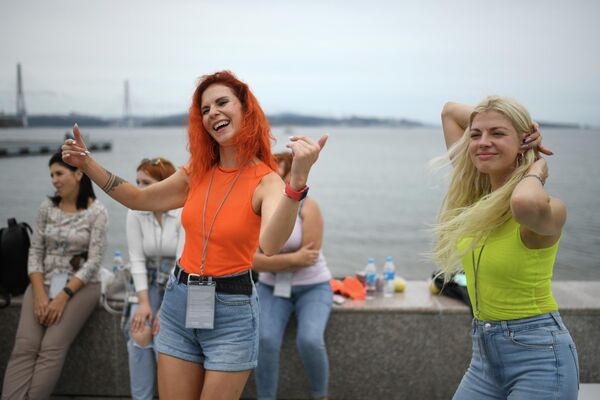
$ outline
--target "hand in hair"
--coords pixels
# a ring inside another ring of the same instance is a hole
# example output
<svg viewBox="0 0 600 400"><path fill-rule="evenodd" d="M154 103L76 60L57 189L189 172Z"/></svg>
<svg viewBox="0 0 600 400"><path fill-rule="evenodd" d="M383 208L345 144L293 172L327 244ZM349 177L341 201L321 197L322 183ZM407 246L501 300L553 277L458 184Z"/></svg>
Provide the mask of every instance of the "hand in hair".
<svg viewBox="0 0 600 400"><path fill-rule="evenodd" d="M538 123L534 122L532 128L531 132L524 137L522 146L523 150L526 150L532 148L536 149L537 151L546 155L553 155L554 153L548 148L542 145L542 138L539 125Z"/></svg>
<svg viewBox="0 0 600 400"><path fill-rule="evenodd" d="M292 141L285 146L291 149L293 157L290 175L290 184L294 189L299 190L305 186L308 178L309 172L312 166L317 160L320 152L327 142L328 135L323 135L318 141L317 143L305 136L294 136L290 137L290 141Z"/></svg>
<svg viewBox="0 0 600 400"><path fill-rule="evenodd" d="M74 167L81 169L87 165L89 152L84 142L77 124L74 124L73 129L74 139L66 139L64 143L61 147L62 153L62 158L64 162Z"/></svg>

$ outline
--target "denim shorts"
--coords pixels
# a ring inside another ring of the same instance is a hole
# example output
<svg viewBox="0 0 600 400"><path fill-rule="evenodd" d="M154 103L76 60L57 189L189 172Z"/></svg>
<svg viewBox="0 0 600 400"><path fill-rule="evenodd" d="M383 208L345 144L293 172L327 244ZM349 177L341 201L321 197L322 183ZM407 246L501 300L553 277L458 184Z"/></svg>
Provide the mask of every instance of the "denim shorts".
<svg viewBox="0 0 600 400"><path fill-rule="evenodd" d="M184 360L200 364L207 370L224 371L241 371L255 368L257 364L258 346L258 301L255 286L252 290L252 295L216 293L215 304L214 330L185 328L187 296L187 285L176 282L175 276L171 275L166 285L163 301L159 318L160 322L160 330L156 340L156 348L158 352Z"/></svg>
<svg viewBox="0 0 600 400"><path fill-rule="evenodd" d="M510 321L484 321L474 320L471 333L473 344L473 354L471 363L454 397L455 400L485 399L510 399L545 400L549 399L576 400L579 386L579 371L577 351L574 343L558 312L551 313Z"/></svg>

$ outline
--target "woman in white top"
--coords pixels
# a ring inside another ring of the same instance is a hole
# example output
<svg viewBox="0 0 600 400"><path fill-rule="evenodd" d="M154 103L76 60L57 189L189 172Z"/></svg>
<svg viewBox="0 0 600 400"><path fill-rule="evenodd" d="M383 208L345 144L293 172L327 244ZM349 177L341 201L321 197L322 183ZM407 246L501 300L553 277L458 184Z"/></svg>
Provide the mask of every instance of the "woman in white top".
<svg viewBox="0 0 600 400"><path fill-rule="evenodd" d="M128 348L131 391L132 399L152 399L154 395L154 385L156 374L156 357L154 349L153 337L159 330L158 310L162 301L164 285L182 250L184 241L184 232L180 218L181 209L162 212L142 211L129 210L127 216L127 237L132 276L139 304L133 304L129 310L129 320L125 330L128 339L127 348ZM170 161L160 157L152 159L143 159L137 168L136 180L138 186L142 188L165 179L175 172L175 168Z"/></svg>
<svg viewBox="0 0 600 400"><path fill-rule="evenodd" d="M278 255L268 257L259 252L254 256L253 269L260 272L258 291L260 303L258 365L255 372L258 399L276 399L279 367L279 355L284 332L292 313L296 315L298 324L297 345L310 386L311 397L317 399L327 398L329 373L327 352L325 346L324 333L331 310L333 294L330 285L331 274L321 251L323 232L323 220L317 201L307 196L302 203L292 233ZM292 162L292 153L274 154L278 165L278 173L286 182L289 178Z"/></svg>

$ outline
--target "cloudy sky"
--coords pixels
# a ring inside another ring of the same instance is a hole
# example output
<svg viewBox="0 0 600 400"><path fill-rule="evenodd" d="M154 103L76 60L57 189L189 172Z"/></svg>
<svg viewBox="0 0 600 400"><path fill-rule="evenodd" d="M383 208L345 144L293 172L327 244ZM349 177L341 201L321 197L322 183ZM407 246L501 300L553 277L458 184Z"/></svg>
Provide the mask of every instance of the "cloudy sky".
<svg viewBox="0 0 600 400"><path fill-rule="evenodd" d="M332 116L356 115L415 119L438 124L440 108L447 99L473 103L490 94L510 95L527 104L535 119L600 125L600 2L583 0L420 1L388 1L320 0L286 1L216 0L212 1L172 0L168 1L136 0L0 0L0 112L15 112L16 62L22 62L27 107L29 114L78 112L101 116L119 116L123 110L123 81L129 78L133 114L158 115L186 112L198 76L227 68L249 83L268 114L287 111Z"/></svg>

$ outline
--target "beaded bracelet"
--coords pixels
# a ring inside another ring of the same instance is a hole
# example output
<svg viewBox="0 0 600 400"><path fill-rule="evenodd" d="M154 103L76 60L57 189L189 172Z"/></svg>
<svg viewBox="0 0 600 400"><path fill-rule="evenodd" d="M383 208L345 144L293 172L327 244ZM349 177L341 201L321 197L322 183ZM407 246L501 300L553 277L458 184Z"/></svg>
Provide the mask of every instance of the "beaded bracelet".
<svg viewBox="0 0 600 400"><path fill-rule="evenodd" d="M543 187L545 183L543 180L539 175L533 174L527 174L523 176L522 179L524 179L528 177L534 177L538 179L542 185Z"/></svg>

